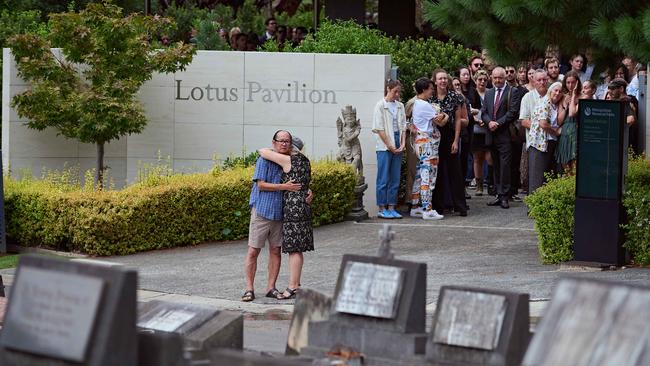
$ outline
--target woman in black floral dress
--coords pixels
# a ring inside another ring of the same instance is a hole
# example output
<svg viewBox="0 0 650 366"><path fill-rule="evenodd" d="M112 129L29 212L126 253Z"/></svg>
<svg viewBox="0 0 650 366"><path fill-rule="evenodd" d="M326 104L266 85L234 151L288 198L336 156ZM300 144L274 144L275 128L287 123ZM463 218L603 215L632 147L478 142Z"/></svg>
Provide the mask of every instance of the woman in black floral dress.
<svg viewBox="0 0 650 366"><path fill-rule="evenodd" d="M448 88L450 83L448 75L444 69L436 69L432 74L432 80L437 88L430 102L439 106L440 110L449 116L449 121L444 127L440 128L441 139L440 140L438 174L435 189L433 195L433 207L440 213L449 205L462 216L467 216L467 206L465 198L464 177L462 173L459 153L461 126L461 107L465 101L463 96ZM445 197L449 197L451 202L446 202Z"/></svg>
<svg viewBox="0 0 650 366"><path fill-rule="evenodd" d="M300 286L300 279L304 259L303 252L314 250L311 207L307 199L311 177L311 168L309 159L299 151L304 147L302 142L298 137L293 137L292 142L295 147L290 155L284 155L268 149L260 149L259 153L264 158L274 162L281 166L283 170L282 182L291 182L302 184L300 191L283 191L283 232L282 253L289 253L289 266L290 270L289 285L283 294L284 299L294 298Z"/></svg>

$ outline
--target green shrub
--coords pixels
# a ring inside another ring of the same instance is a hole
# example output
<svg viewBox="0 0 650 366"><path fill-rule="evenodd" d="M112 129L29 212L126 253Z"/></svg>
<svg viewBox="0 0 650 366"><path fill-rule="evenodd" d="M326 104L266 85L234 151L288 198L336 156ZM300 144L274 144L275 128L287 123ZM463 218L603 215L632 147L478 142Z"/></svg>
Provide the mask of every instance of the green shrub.
<svg viewBox="0 0 650 366"><path fill-rule="evenodd" d="M222 166L223 169L229 169L237 167L248 167L255 166L257 160L260 154L256 151L247 154L243 151L241 156L237 156L233 155L229 156L223 161Z"/></svg>
<svg viewBox="0 0 650 366"><path fill-rule="evenodd" d="M624 246L629 250L632 255L634 263L646 265L650 263L650 162L642 156L633 159L629 165L626 183L626 191L624 195L624 204L628 218L628 222L623 227L626 236L626 240Z"/></svg>
<svg viewBox="0 0 650 366"><path fill-rule="evenodd" d="M402 100L409 100L414 94L413 85L414 81L421 77L430 77L433 70L437 68L443 68L451 74L455 74L458 68L467 64L467 59L475 52L452 42L445 43L434 39L408 39L400 40L387 36L381 31L367 28L352 21L325 21L314 35L309 35L301 45L293 49L289 48L283 51L319 53L374 54L390 54L392 63L399 68L398 73L402 85ZM266 51L273 51L271 47Z"/></svg>
<svg viewBox="0 0 650 366"><path fill-rule="evenodd" d="M198 8L192 5L183 5L179 6L174 3L164 11L164 16L166 17L173 18L176 24L176 26L169 35L171 41L175 42L182 41L186 43L190 41L192 28L195 21L205 19L207 15L207 10Z"/></svg>
<svg viewBox="0 0 650 366"><path fill-rule="evenodd" d="M575 177L563 177L552 180L525 199L530 211L530 216L535 219L535 228L538 235L540 255L543 263L556 263L573 259L575 191ZM650 162L643 157L636 157L629 161L623 205L627 213L627 223L622 225L625 233L625 241L624 246L630 253L634 263L644 265L650 264Z"/></svg>
<svg viewBox="0 0 650 366"><path fill-rule="evenodd" d="M573 242L575 195L575 177L562 177L551 180L531 195L524 199L529 208L531 218L535 219L535 227L538 237L540 255L542 262L548 264L571 260L573 256Z"/></svg>
<svg viewBox="0 0 650 366"><path fill-rule="evenodd" d="M96 191L80 189L76 186L31 179L15 180L5 178L5 199L8 237L16 243L27 246L41 246L96 255L119 255L213 241L242 239L248 234L249 214L248 202L251 188L253 168L248 167L185 175L170 175L156 181L150 177L121 191ZM324 161L312 163L313 218L314 226L343 220L351 205L356 176L349 166L336 162Z"/></svg>
<svg viewBox="0 0 650 366"><path fill-rule="evenodd" d="M469 57L475 52L451 41L446 43L432 38L425 39L407 39L399 42L396 49L391 53L392 59L392 63L399 67L399 78L402 84L402 100L407 100L414 96L413 83L420 77L431 77L432 71L438 68L443 68L450 74L456 75L459 68L466 65Z"/></svg>
<svg viewBox="0 0 650 366"><path fill-rule="evenodd" d="M315 34L308 35L301 45L295 49L298 52L313 53L332 53L363 54L391 54L396 47L397 40L386 36L381 31L365 27L350 20L351 21L339 21L333 22L327 21L322 24Z"/></svg>

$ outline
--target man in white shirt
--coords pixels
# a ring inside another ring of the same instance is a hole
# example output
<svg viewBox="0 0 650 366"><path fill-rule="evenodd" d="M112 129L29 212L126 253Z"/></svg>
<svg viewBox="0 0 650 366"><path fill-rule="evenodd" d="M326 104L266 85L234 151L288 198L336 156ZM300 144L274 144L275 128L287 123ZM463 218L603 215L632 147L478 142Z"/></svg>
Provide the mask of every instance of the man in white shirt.
<svg viewBox="0 0 650 366"><path fill-rule="evenodd" d="M526 141L526 147L528 152L529 194L534 192L538 188L542 186L544 179L544 173L548 168L553 157L547 150L547 145L548 135L540 125L540 121L535 119L536 115L535 111L545 102L545 97L547 90L548 79L546 71L540 69L535 72L535 89L525 94L521 101L519 118L522 125L527 128Z"/></svg>

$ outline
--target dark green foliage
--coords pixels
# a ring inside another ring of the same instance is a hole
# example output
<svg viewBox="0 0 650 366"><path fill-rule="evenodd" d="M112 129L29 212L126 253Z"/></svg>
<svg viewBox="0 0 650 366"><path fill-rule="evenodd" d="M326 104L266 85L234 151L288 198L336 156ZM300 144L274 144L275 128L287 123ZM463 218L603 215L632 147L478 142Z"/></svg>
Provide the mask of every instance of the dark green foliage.
<svg viewBox="0 0 650 366"><path fill-rule="evenodd" d="M452 42L446 43L433 39L412 39L400 40L389 37L379 31L366 28L351 21L341 21L333 22L325 21L314 35L309 35L301 45L293 49L286 49L285 51L322 53L375 54L386 54L391 55L392 63L399 68L399 78L402 83L402 100L407 100L414 95L413 88L414 81L423 76L430 77L433 70L440 67L444 68L451 73L455 73L459 67L467 64L467 59L472 55L472 51Z"/></svg>
<svg viewBox="0 0 650 366"><path fill-rule="evenodd" d="M163 176L158 179L149 179L120 191L95 191L74 186L43 181L5 179L5 202L7 229L10 240L24 246L41 246L96 255L120 255L149 250L196 244L208 241L233 240L241 239L247 236L250 214L248 203L252 182L253 167L218 170L209 173ZM341 221L350 208L356 177L350 166L335 162L326 161L312 163L313 219L314 226Z"/></svg>
<svg viewBox="0 0 650 366"><path fill-rule="evenodd" d="M623 225L626 235L626 241L624 246L633 254L634 263L647 265L650 264L650 162L641 156L629 164L626 186L627 190L624 196L624 204L628 217L628 223Z"/></svg>
<svg viewBox="0 0 650 366"><path fill-rule="evenodd" d="M391 53L393 64L399 66L399 78L402 83L402 100L405 101L411 98L414 94L413 85L416 80L422 76L431 77L433 70L440 68L445 69L448 73L457 75L458 69L462 66L466 66L469 58L474 52L460 45L453 42L449 42L445 43L432 38L426 39L407 39L397 43L397 49Z"/></svg>
<svg viewBox="0 0 650 366"><path fill-rule="evenodd" d="M442 0L434 2L430 0L425 3L425 19L431 22L434 28L439 29L465 44L479 46L488 50L491 57L501 64L514 64L543 54L548 45L557 45L564 55L571 55L592 47L596 59L610 64L622 51L643 60L649 59L650 43L650 26L643 21L650 18L648 2L601 0L564 1L530 0L525 1L509 0L474 1L458 0Z"/></svg>
<svg viewBox="0 0 650 366"><path fill-rule="evenodd" d="M160 35L167 35L173 42L177 42L181 41L186 43L189 42L192 35L192 29L194 22L202 20L206 17L207 11L193 6L180 6L172 5L166 9L164 15L174 20L176 26L165 33L161 33Z"/></svg>
<svg viewBox="0 0 650 366"><path fill-rule="evenodd" d="M593 20L590 34L599 45L636 58L636 59L644 62L650 60L650 5L638 5L638 13L634 15L623 14L619 17L612 19L603 17Z"/></svg>
<svg viewBox="0 0 650 366"><path fill-rule="evenodd" d="M540 255L543 263L556 263L573 259L573 244L575 193L575 177L564 177L552 180L525 199L530 211L530 216L535 219L535 228L538 234ZM628 223L623 225L626 237L624 245L631 254L634 263L646 265L650 263L650 162L643 157L639 157L630 160L626 182L626 191L623 202L628 216Z"/></svg>

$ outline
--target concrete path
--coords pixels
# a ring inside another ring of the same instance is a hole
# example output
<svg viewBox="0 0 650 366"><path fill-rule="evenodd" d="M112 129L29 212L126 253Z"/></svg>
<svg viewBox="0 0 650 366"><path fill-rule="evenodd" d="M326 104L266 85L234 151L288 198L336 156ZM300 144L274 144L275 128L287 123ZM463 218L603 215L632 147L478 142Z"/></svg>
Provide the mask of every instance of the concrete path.
<svg viewBox="0 0 650 366"><path fill-rule="evenodd" d="M531 315L536 318L541 314L544 304L551 296L554 284L563 276L580 276L639 284L650 283L650 271L643 268L629 268L613 271L598 271L555 265L542 265L539 258L533 220L527 218L524 203L513 203L509 210L486 206L488 197L475 197L469 202L471 209L468 217L448 215L442 221L428 221L406 217L401 220L383 220L373 219L360 223L346 222L314 229L316 251L306 253L302 281L302 285L332 295L343 253L375 255L378 245L378 230L388 221L397 235L392 247L398 259L427 263L427 311L429 323L441 285L464 285L529 293L531 297ZM211 305L219 308L242 311L245 315L245 348L283 353L292 303L265 298L267 251L263 251L258 263L258 277L256 281L257 300L249 304L239 301L244 288L243 263L246 250L246 240L210 244L100 259L120 263L135 268L139 271L140 300L155 299ZM286 287L288 277L287 268L283 265L278 283L280 289ZM11 275L14 270L3 270L0 274Z"/></svg>
<svg viewBox="0 0 650 366"><path fill-rule="evenodd" d="M306 253L302 281L302 285L329 294L333 293L342 255L346 253L368 255L375 255L378 244L378 231L386 221L393 225L396 236L393 246L396 258L427 263L428 268L427 287L427 303L435 303L440 285L465 285L501 289L529 293L532 299L549 299L554 284L561 276L574 275L647 284L650 279L650 270L636 268L614 271L569 273L559 265L542 265L539 258L533 220L527 218L524 203L514 203L509 210L486 206L488 198L475 198L469 201L471 208L468 217L448 216L442 221L428 221L407 217L401 220L383 220L373 219L362 223L346 222L315 229L315 251ZM235 241L151 252L105 259L139 269L140 287L145 290L234 301L238 303L244 288L243 264L247 241ZM258 276L256 280L257 299L250 309L254 313L258 304L277 304L282 302L262 298L265 292L267 253L264 249L258 263ZM288 276L287 268L283 265L277 288L286 287ZM248 305L243 303L242 309L246 310Z"/></svg>

